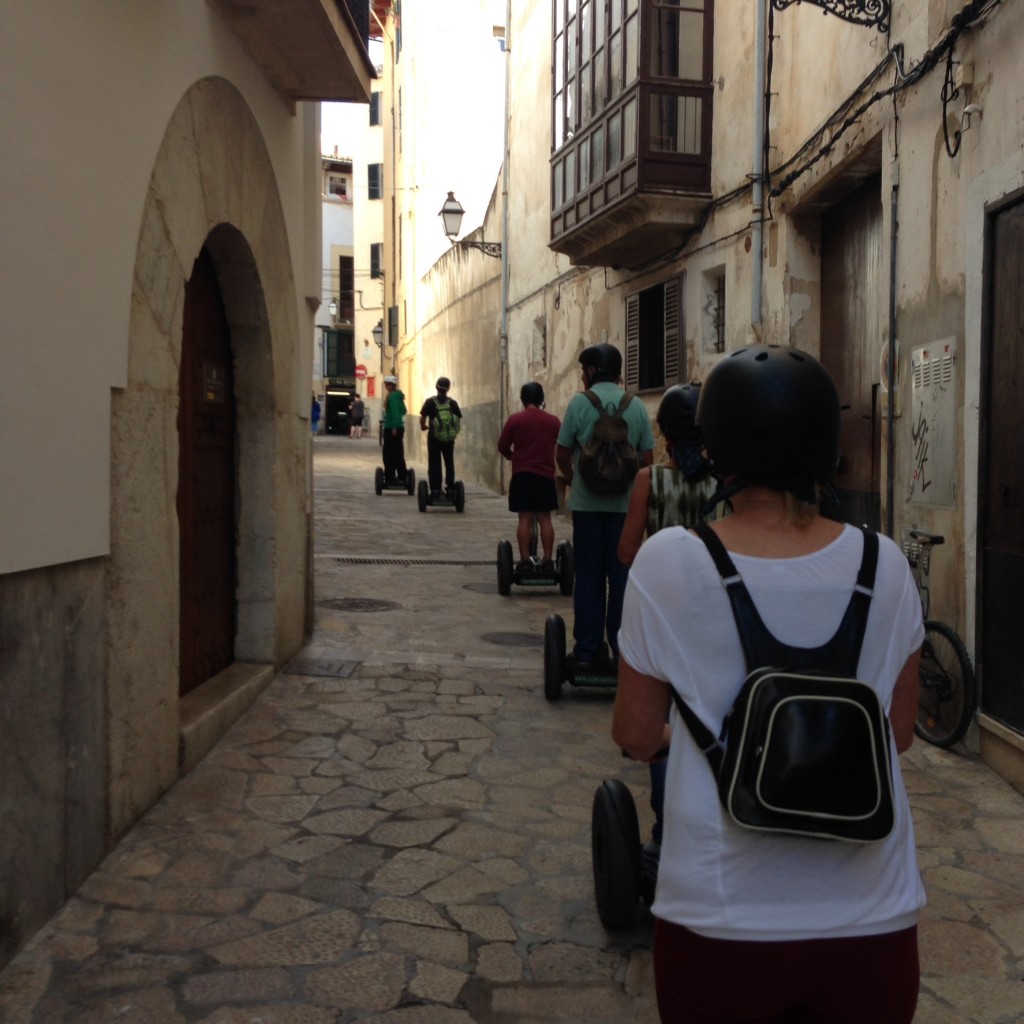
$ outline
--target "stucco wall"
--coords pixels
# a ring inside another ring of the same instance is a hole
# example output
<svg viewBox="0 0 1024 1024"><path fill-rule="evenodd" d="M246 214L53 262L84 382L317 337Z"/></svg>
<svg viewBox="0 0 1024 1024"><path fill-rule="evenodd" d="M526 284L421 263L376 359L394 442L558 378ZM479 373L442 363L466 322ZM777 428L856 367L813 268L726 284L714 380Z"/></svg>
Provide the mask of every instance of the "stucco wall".
<svg viewBox="0 0 1024 1024"><path fill-rule="evenodd" d="M118 837L178 776L181 715L178 693L178 396L185 282L203 245L210 249L223 298L234 356L238 433L237 660L280 667L304 642L310 595L311 462L308 421L313 312L320 276L318 111L308 105L295 112L276 95L203 0L148 4L109 2L102 13L68 6L56 20L43 7L4 7L0 43L6 79L19 83L0 98L3 127L21 143L4 150L0 186L19 201L5 205L0 334L4 341L0 394L0 470L5 482L0 520L0 685L4 770L0 776L0 960L20 946L84 879ZM54 177L55 151L70 174Z"/></svg>

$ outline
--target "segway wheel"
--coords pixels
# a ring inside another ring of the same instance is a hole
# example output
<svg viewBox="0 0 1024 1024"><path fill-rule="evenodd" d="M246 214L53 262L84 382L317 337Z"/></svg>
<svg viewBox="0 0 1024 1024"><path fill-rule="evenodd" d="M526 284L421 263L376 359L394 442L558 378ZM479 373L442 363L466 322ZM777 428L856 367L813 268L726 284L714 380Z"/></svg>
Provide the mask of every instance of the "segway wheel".
<svg viewBox="0 0 1024 1024"><path fill-rule="evenodd" d="M560 593L564 596L571 596L574 588L574 557L572 545L567 541L562 541L558 546L557 550L558 558L557 563L559 571L559 585Z"/></svg>
<svg viewBox="0 0 1024 1024"><path fill-rule="evenodd" d="M510 541L498 541L497 552L497 569L498 591L501 596L508 596L511 591L513 576L513 555Z"/></svg>
<svg viewBox="0 0 1024 1024"><path fill-rule="evenodd" d="M384 488L384 469L378 466L375 471L374 484L376 495L381 495Z"/></svg>
<svg viewBox="0 0 1024 1024"><path fill-rule="evenodd" d="M635 803L627 787L619 779L604 780L595 793L592 812L592 853L595 899L599 916L604 926L611 930L625 928L632 919L639 896L640 870L640 847L639 826Z"/></svg>
<svg viewBox="0 0 1024 1024"><path fill-rule="evenodd" d="M406 486L408 495L413 495L415 491L415 473L412 468L408 468L406 478Z"/></svg>
<svg viewBox="0 0 1024 1024"><path fill-rule="evenodd" d="M566 653L566 637L564 620L555 613L547 617L545 624L544 645L544 691L546 699L553 701L561 698L563 684L565 677Z"/></svg>
<svg viewBox="0 0 1024 1024"><path fill-rule="evenodd" d="M429 499L429 488L426 480L420 480L417 489L417 500L418 508L421 513L425 512L427 508Z"/></svg>
<svg viewBox="0 0 1024 1024"><path fill-rule="evenodd" d="M465 492L463 482L457 480L454 489L454 506L457 513L463 513L465 506Z"/></svg>

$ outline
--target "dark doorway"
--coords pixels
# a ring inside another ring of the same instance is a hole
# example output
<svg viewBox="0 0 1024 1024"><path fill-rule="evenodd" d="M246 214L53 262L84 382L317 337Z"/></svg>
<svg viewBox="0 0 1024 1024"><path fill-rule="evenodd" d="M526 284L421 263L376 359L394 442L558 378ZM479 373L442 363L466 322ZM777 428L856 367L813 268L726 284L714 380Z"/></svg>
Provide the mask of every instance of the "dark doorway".
<svg viewBox="0 0 1024 1024"><path fill-rule="evenodd" d="M1024 198L989 217L985 277L988 282L983 410L987 410L982 430L985 441L982 465L980 524L981 530L981 607L979 665L982 682L981 710L1017 731L1024 731L1024 685L1015 641L1024 615L1024 402L1020 401L1024 391Z"/></svg>
<svg viewBox="0 0 1024 1024"><path fill-rule="evenodd" d="M180 540L180 691L183 695L233 663L236 625L236 572L235 471L236 429L230 336L212 258L205 246L194 263L191 278L186 282L180 383L178 508Z"/></svg>
<svg viewBox="0 0 1024 1024"><path fill-rule="evenodd" d="M840 463L835 481L840 503L839 516L847 522L881 528L880 413L877 394L879 355L882 342L881 326L884 314L881 176L873 175L821 217L821 359L836 381L843 408L840 441Z"/></svg>

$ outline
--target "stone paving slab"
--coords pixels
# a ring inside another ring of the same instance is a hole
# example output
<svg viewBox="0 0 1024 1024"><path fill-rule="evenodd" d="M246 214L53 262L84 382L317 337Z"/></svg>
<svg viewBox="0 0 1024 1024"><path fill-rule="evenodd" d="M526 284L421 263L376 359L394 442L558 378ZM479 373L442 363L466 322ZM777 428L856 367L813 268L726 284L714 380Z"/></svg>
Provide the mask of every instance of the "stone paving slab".
<svg viewBox="0 0 1024 1024"><path fill-rule="evenodd" d="M371 491L376 446L331 438L316 444L317 584L316 635L213 751L152 809L69 902L0 976L0 1021L4 1024L177 1024L525 1024L656 1021L650 951L650 915L641 907L623 932L607 934L595 914L590 865L590 803L601 778L621 777L635 794L644 831L649 825L646 770L622 760L609 737L611 693L580 688L553 704L543 698L541 648L489 646L482 636L497 633L539 634L552 610L572 619L567 598L536 590L499 597L490 556L515 525L501 498L468 486L466 513L418 512L414 499ZM1021 1024L1024 1012L1024 800L971 755L916 745L905 760L929 902L921 927L922 978L919 1024ZM364 547L380 534L387 556L402 555L426 564L374 564ZM379 599L395 607L366 612Z"/></svg>

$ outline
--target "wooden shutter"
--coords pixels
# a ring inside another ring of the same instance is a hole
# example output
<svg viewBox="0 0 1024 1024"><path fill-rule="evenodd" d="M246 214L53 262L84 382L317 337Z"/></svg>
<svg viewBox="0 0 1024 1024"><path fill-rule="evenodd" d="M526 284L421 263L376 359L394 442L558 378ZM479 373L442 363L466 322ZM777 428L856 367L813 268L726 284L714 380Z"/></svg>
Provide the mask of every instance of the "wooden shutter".
<svg viewBox="0 0 1024 1024"><path fill-rule="evenodd" d="M664 383L666 388L682 382L685 369L685 360L682 348L682 339L681 278L676 278L665 283L664 291Z"/></svg>
<svg viewBox="0 0 1024 1024"><path fill-rule="evenodd" d="M626 304L625 385L626 391L631 393L638 390L639 382L639 349L640 331L639 294L634 294L626 297Z"/></svg>

